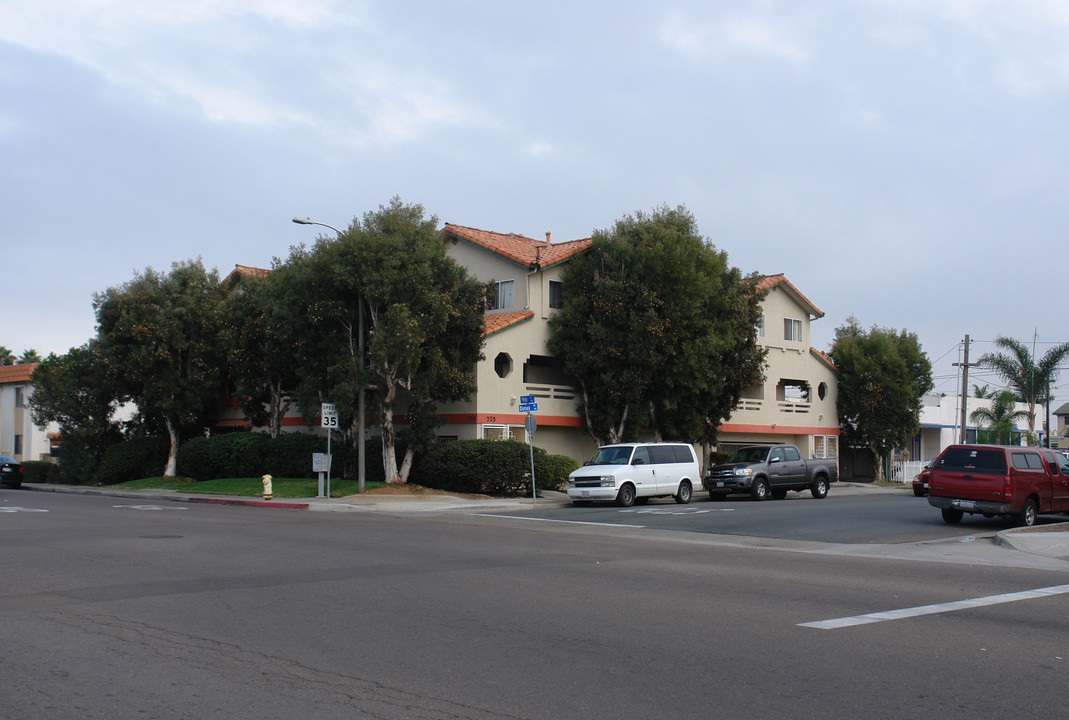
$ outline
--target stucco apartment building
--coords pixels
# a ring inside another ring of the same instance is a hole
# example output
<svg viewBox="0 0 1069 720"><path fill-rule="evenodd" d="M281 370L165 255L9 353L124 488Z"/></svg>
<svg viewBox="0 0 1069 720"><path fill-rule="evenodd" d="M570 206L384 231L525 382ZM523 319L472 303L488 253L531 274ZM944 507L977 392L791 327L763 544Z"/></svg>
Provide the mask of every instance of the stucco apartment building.
<svg viewBox="0 0 1069 720"><path fill-rule="evenodd" d="M51 454L51 444L47 429L40 428L33 424L28 401L33 389L29 379L38 363L26 363L0 367L0 453L13 456L21 462L48 459Z"/></svg>
<svg viewBox="0 0 1069 720"><path fill-rule="evenodd" d="M477 392L469 402L441 407L447 421L438 434L451 438L515 438L526 441L525 415L519 412L520 397L533 396L537 402L535 446L583 460L594 451L594 442L582 428L577 408L577 387L547 348L550 316L560 308L564 291L561 280L566 261L590 247L591 239L552 244L549 232L543 240L449 224L441 231L447 254L481 281L495 283L496 295L486 316L484 359L477 367ZM765 276L760 285L769 292L762 304L763 315L758 342L768 350L765 382L748 390L736 412L720 427L720 451L755 442L790 442L798 445L806 457L838 457L837 381L834 367L828 358L810 346L810 323L824 314L781 274Z"/></svg>
<svg viewBox="0 0 1069 720"><path fill-rule="evenodd" d="M567 261L591 247L590 238L553 244L549 232L544 240L448 224L440 232L447 254L482 282L494 283L495 295L485 315L483 360L476 365L477 391L469 401L439 405L439 413L446 422L437 430L440 439L516 439L526 442L525 415L519 408L523 396L532 396L537 403L535 445L551 453L567 455L581 461L591 456L596 444L581 427L575 383L548 349L549 319L563 303L562 275ZM739 408L720 429L720 451L755 442L796 443L807 457L838 457L837 383L834 367L827 357L810 347L810 323L824 315L785 276L769 274L760 283L768 292L764 302L758 342L768 349L766 381L746 392ZM227 400L218 425L249 426L236 402ZM264 270L238 265L224 282L231 286ZM282 423L287 430L309 430L293 408ZM401 415L394 419L400 427L405 421Z"/></svg>

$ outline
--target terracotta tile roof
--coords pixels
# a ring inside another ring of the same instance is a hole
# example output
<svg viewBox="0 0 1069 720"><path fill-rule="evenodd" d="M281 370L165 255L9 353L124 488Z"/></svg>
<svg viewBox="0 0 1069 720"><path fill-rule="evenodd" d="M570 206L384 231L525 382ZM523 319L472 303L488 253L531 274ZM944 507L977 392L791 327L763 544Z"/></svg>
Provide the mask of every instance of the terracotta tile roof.
<svg viewBox="0 0 1069 720"><path fill-rule="evenodd" d="M4 366L0 366L0 383L9 383L28 382L31 374L38 365L38 363L26 363Z"/></svg>
<svg viewBox="0 0 1069 720"><path fill-rule="evenodd" d="M838 368L827 355L816 349L811 347L809 351L815 357L830 368L834 372L838 373Z"/></svg>
<svg viewBox="0 0 1069 720"><path fill-rule="evenodd" d="M814 305L791 283L786 278L782 273L763 276L758 282L757 287L762 290L770 290L781 285L790 294L812 315L818 318L823 317L825 314Z"/></svg>
<svg viewBox="0 0 1069 720"><path fill-rule="evenodd" d="M484 323L483 338L491 335L530 319L535 315L532 310L508 313L504 313L484 316Z"/></svg>
<svg viewBox="0 0 1069 720"><path fill-rule="evenodd" d="M266 269L243 265L239 264L235 264L235 269L225 277L222 284L229 285L239 278L244 277L265 277L270 271Z"/></svg>
<svg viewBox="0 0 1069 720"><path fill-rule="evenodd" d="M500 233L447 223L440 232L443 236L463 240L500 256L529 269L545 269L564 261L588 249L593 241L589 238L554 244L550 242L548 232L546 241L540 241L514 233Z"/></svg>

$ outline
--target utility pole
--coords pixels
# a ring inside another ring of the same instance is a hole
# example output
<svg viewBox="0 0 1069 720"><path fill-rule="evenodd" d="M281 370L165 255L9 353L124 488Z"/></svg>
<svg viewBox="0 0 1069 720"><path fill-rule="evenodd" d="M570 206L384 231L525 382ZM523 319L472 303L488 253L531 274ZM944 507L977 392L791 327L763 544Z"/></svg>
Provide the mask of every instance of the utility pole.
<svg viewBox="0 0 1069 720"><path fill-rule="evenodd" d="M967 444L967 417L968 381L968 368L979 365L976 363L969 364L969 357L970 337L967 333L964 338L964 347L963 362L952 364L956 367L960 366L963 370L963 374L961 394L962 401L961 406L961 427L959 439L959 444Z"/></svg>

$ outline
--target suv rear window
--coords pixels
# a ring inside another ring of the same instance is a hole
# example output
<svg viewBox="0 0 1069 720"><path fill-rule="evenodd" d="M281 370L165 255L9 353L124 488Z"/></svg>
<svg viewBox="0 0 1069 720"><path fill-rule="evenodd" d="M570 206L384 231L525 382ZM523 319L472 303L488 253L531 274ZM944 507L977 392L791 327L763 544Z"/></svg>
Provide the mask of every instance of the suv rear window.
<svg viewBox="0 0 1069 720"><path fill-rule="evenodd" d="M1004 475L1007 470L1004 451L994 449L971 448L948 448L937 462L935 468L940 470L961 471L986 474Z"/></svg>

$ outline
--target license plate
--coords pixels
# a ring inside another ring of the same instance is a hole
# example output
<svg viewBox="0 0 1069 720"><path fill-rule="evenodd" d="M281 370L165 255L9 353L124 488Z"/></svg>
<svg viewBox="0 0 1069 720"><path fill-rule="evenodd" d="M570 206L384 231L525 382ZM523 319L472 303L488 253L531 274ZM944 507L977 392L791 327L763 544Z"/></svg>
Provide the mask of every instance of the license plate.
<svg viewBox="0 0 1069 720"><path fill-rule="evenodd" d="M589 491L581 491L581 496L584 497L589 497Z"/></svg>
<svg viewBox="0 0 1069 720"><path fill-rule="evenodd" d="M961 500L957 502L957 506L962 509L976 509L977 506L975 501Z"/></svg>
<svg viewBox="0 0 1069 720"><path fill-rule="evenodd" d="M716 484L716 486L721 488L725 486L725 483L722 481L718 481Z"/></svg>

